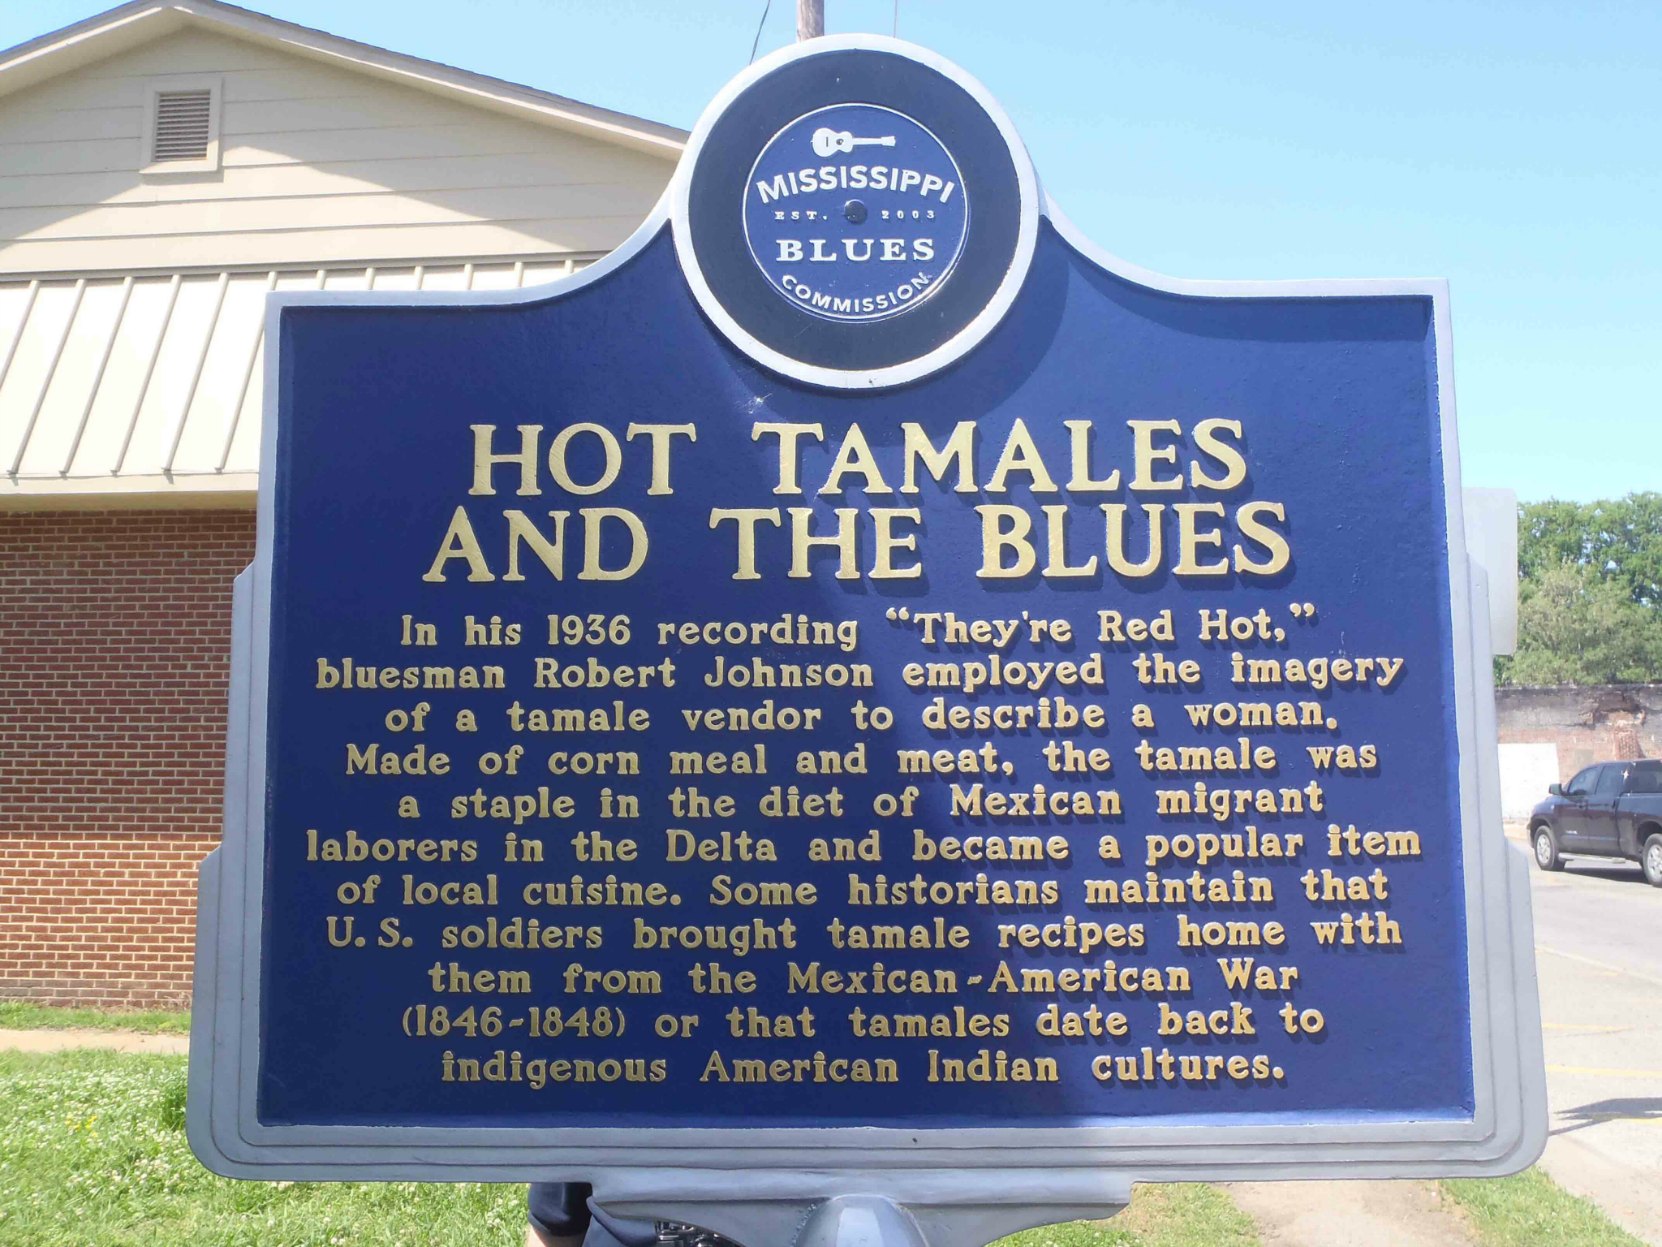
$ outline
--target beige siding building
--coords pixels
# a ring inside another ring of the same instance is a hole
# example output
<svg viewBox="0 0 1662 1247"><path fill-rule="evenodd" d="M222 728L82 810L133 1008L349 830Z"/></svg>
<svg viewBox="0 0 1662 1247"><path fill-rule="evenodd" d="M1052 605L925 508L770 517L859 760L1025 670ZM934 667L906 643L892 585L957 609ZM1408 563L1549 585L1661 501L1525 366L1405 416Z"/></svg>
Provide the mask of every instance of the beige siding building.
<svg viewBox="0 0 1662 1247"><path fill-rule="evenodd" d="M665 185L683 132L555 96L355 43L206 0L140 0L0 56L0 503L137 493L168 495L251 491L259 429L260 305L267 290L309 287L448 288L543 282L612 249L645 217Z"/></svg>
<svg viewBox="0 0 1662 1247"><path fill-rule="evenodd" d="M618 245L647 215L665 187L686 136L673 128L287 23L211 0L138 0L0 54L0 790L0 996L140 1002L178 999L187 991L193 864L216 841L230 577L250 557L261 409L264 294L283 289L462 289L538 284L579 268Z"/></svg>

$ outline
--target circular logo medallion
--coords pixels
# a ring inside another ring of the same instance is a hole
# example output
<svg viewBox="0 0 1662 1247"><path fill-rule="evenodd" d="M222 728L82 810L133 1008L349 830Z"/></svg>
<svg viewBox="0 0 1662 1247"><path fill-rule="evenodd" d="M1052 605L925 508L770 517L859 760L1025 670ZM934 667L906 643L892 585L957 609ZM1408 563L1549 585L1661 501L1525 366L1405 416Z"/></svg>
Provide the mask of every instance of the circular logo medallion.
<svg viewBox="0 0 1662 1247"><path fill-rule="evenodd" d="M779 130L758 154L744 191L743 228L750 255L773 290L800 309L831 321L874 321L901 314L924 303L946 282L963 253L969 230L970 206L960 167L940 139L916 120L894 109L862 103L841 103L806 113Z"/></svg>
<svg viewBox="0 0 1662 1247"><path fill-rule="evenodd" d="M720 94L695 129L672 187L670 214L677 256L699 309L751 361L808 384L850 389L898 385L931 374L967 353L992 330L1016 300L1034 253L1040 218L1036 180L1015 131L983 89L955 67L920 48L876 36L832 36L800 43L752 66Z"/></svg>

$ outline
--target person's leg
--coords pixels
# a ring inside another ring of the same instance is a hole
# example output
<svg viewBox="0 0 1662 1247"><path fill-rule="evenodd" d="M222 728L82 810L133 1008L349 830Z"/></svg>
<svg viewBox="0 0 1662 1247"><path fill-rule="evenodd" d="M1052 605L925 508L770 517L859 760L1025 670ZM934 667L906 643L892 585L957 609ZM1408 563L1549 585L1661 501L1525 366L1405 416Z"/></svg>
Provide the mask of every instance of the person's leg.
<svg viewBox="0 0 1662 1247"><path fill-rule="evenodd" d="M589 1185L578 1183L537 1183L530 1186L528 1197L528 1226L525 1247L580 1247L588 1230L591 1218L586 1202L593 1190Z"/></svg>

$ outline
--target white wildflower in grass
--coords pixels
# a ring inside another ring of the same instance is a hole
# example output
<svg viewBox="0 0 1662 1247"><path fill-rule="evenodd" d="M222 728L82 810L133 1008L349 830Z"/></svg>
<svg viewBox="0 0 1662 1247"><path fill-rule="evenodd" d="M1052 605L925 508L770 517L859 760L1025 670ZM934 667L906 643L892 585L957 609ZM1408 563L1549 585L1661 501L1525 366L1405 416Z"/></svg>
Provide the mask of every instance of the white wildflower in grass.
<svg viewBox="0 0 1662 1247"><path fill-rule="evenodd" d="M519 1247L524 1236L526 1188L523 1184L236 1182L209 1174L189 1151L184 1132L186 1061L181 1057L81 1050L47 1055L0 1051L0 1247L364 1247ZM1003 1247L1244 1247L1252 1239L1218 1231L1214 1217L1200 1218L1208 1232L1194 1237L1142 1234L1111 1223L1047 1227L1004 1241ZM1174 1196L1155 1195L1155 1209L1164 1208Z"/></svg>
<svg viewBox="0 0 1662 1247"><path fill-rule="evenodd" d="M182 1057L88 1051L36 1054L3 1051L0 1062L0 1247L387 1247L400 1242L427 1247L517 1247L524 1233L524 1185L385 1183L237 1182L211 1175L191 1155L184 1134L186 1063Z"/></svg>

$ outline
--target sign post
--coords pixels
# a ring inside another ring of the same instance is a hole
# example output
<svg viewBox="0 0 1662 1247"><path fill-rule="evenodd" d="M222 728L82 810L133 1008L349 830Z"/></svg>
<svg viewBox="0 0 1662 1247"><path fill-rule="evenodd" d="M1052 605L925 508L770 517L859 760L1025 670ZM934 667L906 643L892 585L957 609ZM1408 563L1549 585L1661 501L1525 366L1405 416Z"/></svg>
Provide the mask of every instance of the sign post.
<svg viewBox="0 0 1662 1247"><path fill-rule="evenodd" d="M1013 126L980 85L930 52L888 38L835 36L797 45L749 68L705 113L661 207L619 251L571 279L524 292L282 294L271 297L258 559L238 584L225 843L203 867L189 1135L206 1165L242 1177L592 1181L606 1209L684 1220L756 1243L829 1241L864 1227L886 1240L954 1244L1123 1206L1133 1181L1499 1174L1527 1165L1544 1143L1544 1085L1524 866L1500 837L1485 587L1464 554L1445 285L1426 281L1213 283L1167 280L1103 255L1047 204Z"/></svg>

